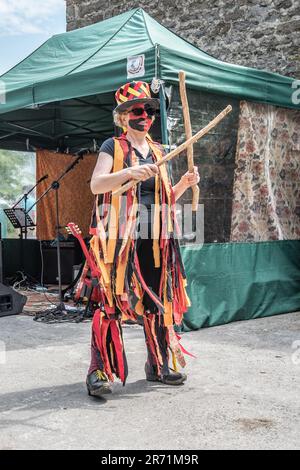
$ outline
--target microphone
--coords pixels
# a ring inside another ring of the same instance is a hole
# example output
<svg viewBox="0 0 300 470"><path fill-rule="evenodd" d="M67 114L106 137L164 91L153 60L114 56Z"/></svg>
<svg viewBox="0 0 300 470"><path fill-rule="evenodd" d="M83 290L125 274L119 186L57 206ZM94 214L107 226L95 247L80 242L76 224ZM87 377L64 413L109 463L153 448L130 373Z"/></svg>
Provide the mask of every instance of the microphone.
<svg viewBox="0 0 300 470"><path fill-rule="evenodd" d="M80 149L80 150L76 152L76 154L78 157L82 157L86 154L89 154L90 153L90 149L88 148L84 148Z"/></svg>

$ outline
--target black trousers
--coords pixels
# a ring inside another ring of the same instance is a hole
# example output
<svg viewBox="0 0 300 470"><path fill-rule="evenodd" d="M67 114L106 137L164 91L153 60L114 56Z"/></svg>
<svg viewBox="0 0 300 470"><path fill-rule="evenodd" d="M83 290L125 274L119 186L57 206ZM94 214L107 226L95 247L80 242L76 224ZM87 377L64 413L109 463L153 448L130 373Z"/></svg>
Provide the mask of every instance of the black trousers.
<svg viewBox="0 0 300 470"><path fill-rule="evenodd" d="M158 309L156 305L147 292L145 292L143 297L144 313L144 331L148 355L147 364L149 371L156 374L169 374L168 364L169 360L168 353L168 333L167 329L164 325L163 315L159 314ZM148 239L138 238L137 243L137 253L139 261L141 273L148 287L159 297L159 292L161 272L161 267L156 268L154 262L152 232L152 224L148 224Z"/></svg>
<svg viewBox="0 0 300 470"><path fill-rule="evenodd" d="M141 273L148 287L150 287L157 296L159 295L159 291L161 272L161 267L156 268L154 263L153 246L153 239L143 239L139 238L137 241L137 253L139 261ZM155 303L146 291L143 298L143 303L145 310L148 310L152 313L157 313L158 311L157 307Z"/></svg>

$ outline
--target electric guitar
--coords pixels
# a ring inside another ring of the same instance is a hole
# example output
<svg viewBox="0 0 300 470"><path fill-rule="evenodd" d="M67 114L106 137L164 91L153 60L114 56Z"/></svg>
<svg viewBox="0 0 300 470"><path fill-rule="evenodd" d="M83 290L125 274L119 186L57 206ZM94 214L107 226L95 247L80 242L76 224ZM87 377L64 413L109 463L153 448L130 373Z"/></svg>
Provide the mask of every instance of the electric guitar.
<svg viewBox="0 0 300 470"><path fill-rule="evenodd" d="M79 227L75 223L71 222L67 224L66 228L67 232L72 234L73 236L77 238L80 244L83 251L89 267L91 272L91 277L97 279L100 277L101 273L92 257L87 248L82 236L82 233Z"/></svg>

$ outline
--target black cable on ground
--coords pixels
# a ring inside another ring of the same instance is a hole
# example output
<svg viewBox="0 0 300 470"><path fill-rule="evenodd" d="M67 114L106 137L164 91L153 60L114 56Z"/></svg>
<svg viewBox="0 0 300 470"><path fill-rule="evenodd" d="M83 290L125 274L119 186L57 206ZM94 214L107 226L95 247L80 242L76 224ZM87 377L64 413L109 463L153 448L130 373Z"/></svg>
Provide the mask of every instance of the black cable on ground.
<svg viewBox="0 0 300 470"><path fill-rule="evenodd" d="M90 321L93 315L92 314L84 316L83 317L84 309L80 310L76 309L74 312L70 309L65 310L58 307L57 309L48 309L41 311L35 313L33 320L45 323L77 323L81 322Z"/></svg>

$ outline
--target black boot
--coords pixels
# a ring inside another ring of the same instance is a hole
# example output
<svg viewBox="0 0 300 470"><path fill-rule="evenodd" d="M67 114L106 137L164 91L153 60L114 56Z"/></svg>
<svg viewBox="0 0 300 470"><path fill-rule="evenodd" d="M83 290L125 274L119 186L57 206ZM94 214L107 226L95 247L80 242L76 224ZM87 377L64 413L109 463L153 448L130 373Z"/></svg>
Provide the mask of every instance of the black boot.
<svg viewBox="0 0 300 470"><path fill-rule="evenodd" d="M86 383L88 391L88 394L92 396L101 396L105 394L108 394L112 392L110 384L108 379L106 375L103 371L97 370L87 376Z"/></svg>
<svg viewBox="0 0 300 470"><path fill-rule="evenodd" d="M186 374L174 371L171 369L172 372L169 372L169 374L159 375L155 367L151 366L147 363L145 365L146 380L148 381L152 381L156 382L156 381L169 385L180 385L184 383L187 379L187 375Z"/></svg>

